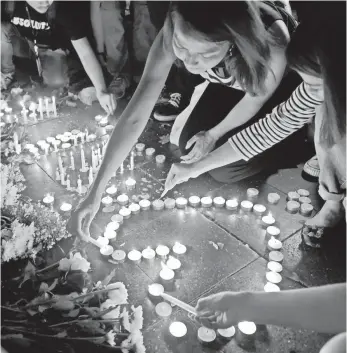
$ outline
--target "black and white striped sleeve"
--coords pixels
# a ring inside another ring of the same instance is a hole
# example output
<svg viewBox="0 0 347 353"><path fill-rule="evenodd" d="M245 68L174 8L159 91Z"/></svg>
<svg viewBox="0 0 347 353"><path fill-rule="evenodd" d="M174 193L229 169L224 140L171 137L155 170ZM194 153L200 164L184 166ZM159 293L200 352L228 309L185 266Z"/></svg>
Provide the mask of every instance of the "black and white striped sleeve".
<svg viewBox="0 0 347 353"><path fill-rule="evenodd" d="M288 100L275 107L270 114L236 134L229 139L229 143L242 159L247 161L283 140L287 137L301 128L315 115L315 108L323 102L311 96L307 89L307 85L303 82L296 88Z"/></svg>

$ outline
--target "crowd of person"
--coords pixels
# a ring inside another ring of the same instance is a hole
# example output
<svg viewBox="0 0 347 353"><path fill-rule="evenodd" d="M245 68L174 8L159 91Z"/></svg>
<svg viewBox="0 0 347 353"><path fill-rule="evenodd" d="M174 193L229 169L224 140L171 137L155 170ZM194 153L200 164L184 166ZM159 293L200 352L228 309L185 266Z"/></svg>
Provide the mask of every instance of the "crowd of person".
<svg viewBox="0 0 347 353"><path fill-rule="evenodd" d="M319 178L319 194L324 201L322 209L305 224L302 231L314 233L334 226L345 216L346 183L346 2L323 2L253 1L149 2L122 2L114 1L70 2L52 1L7 1L2 23L1 59L2 89L7 89L14 79L15 69L13 58L24 47L16 45L18 41L30 48L26 52L35 60L45 82L50 85L52 63L69 82L69 61L79 61L95 88L99 102L106 112L111 114L115 111L117 99L122 98L133 80L137 87L110 138L101 166L87 195L76 208L70 220L70 230L88 241L90 225L98 211L103 192L109 180L127 156L142 133L151 115L159 121L174 121L169 141L180 147L183 161L172 165L165 184L167 191L178 184L207 172L216 180L225 183L233 183L250 177L272 167L287 154L293 153L293 143L299 149L304 139L303 126L313 124L316 156L306 164L306 171ZM321 352L346 352L346 292L345 283L314 288L268 293L221 293L199 300L197 307L198 318L206 327L229 327L241 319L263 324L283 325L338 334L322 348ZM132 13L132 51L128 47L124 19L125 13ZM130 51L143 66L143 73L132 73L129 65ZM112 77L108 85L105 71ZM166 91L167 99L158 104ZM85 23L81 18L82 12L86 14Z"/></svg>

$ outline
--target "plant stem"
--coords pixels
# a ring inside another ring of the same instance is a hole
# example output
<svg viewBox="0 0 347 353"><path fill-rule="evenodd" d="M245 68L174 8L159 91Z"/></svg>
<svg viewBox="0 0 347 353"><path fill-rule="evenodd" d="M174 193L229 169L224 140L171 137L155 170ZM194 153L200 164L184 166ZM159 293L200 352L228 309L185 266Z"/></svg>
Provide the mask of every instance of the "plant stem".
<svg viewBox="0 0 347 353"><path fill-rule="evenodd" d="M119 319L110 319L96 320L90 319L80 320L76 319L78 320L67 321L55 324L49 326L50 328L57 327L74 323L80 323L97 322L117 322L121 320Z"/></svg>
<svg viewBox="0 0 347 353"><path fill-rule="evenodd" d="M14 312L18 312L23 313L23 311L17 309L13 309L5 306L0 306L2 310L3 309Z"/></svg>
<svg viewBox="0 0 347 353"><path fill-rule="evenodd" d="M72 298L72 301L74 301L82 299L91 295L99 294L102 293L106 293L113 290L118 290L118 288L108 288L110 289L105 289L99 290L92 292L90 292L86 294L84 294L78 297Z"/></svg>
<svg viewBox="0 0 347 353"><path fill-rule="evenodd" d="M59 266L59 261L57 262L52 264L42 269L36 271L36 274L39 274L43 272L47 271L56 267Z"/></svg>

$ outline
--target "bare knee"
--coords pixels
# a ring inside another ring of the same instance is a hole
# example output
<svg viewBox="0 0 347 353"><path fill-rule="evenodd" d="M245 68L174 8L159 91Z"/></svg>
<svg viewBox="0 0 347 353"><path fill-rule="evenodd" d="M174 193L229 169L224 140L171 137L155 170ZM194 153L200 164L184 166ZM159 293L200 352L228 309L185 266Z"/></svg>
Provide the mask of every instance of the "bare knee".
<svg viewBox="0 0 347 353"><path fill-rule="evenodd" d="M324 345L320 351L320 353L346 353L346 332L337 335L332 338Z"/></svg>

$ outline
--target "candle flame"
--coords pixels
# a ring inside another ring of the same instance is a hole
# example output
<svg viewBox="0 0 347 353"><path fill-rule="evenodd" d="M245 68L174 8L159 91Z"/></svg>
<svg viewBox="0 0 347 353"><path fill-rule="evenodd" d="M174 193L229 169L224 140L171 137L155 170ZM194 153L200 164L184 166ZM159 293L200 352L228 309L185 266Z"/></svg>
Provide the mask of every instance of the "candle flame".
<svg viewBox="0 0 347 353"><path fill-rule="evenodd" d="M272 218L272 213L270 212L269 211L268 216Z"/></svg>
<svg viewBox="0 0 347 353"><path fill-rule="evenodd" d="M162 261L161 260L161 264L162 270L166 271L169 270L170 270L168 266Z"/></svg>

